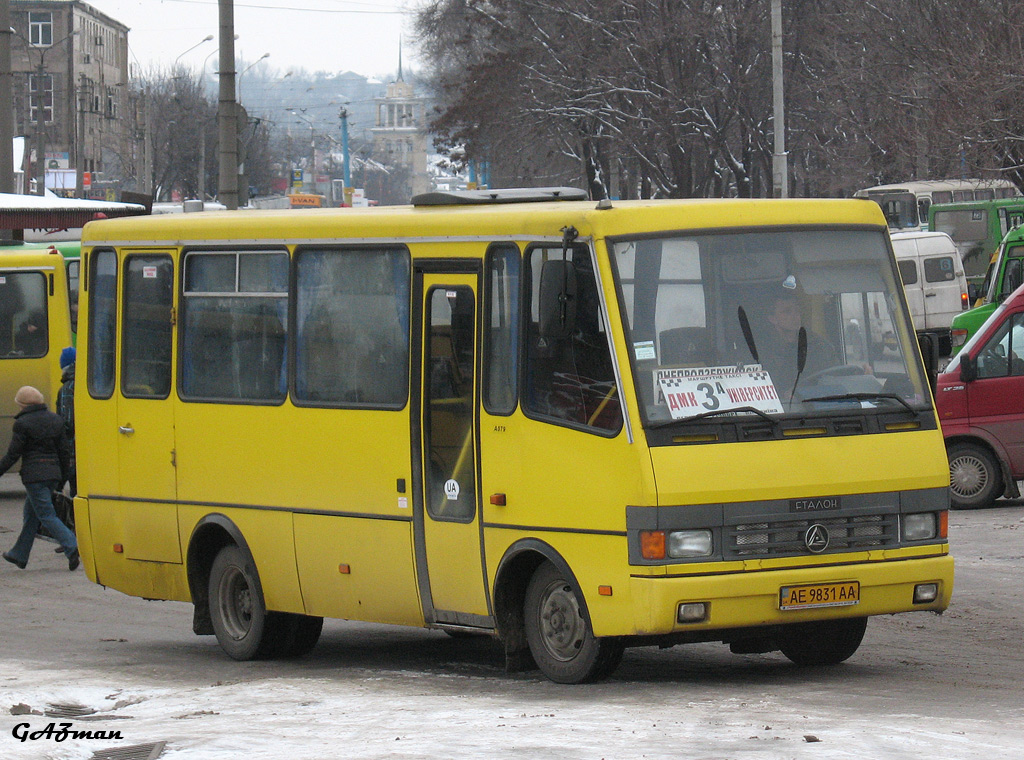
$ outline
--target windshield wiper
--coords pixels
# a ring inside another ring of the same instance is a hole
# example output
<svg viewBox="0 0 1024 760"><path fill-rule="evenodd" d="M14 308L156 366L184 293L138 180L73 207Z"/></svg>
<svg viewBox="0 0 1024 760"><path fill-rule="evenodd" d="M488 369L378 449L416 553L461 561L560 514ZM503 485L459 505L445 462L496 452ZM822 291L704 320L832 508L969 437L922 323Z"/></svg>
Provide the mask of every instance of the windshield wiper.
<svg viewBox="0 0 1024 760"><path fill-rule="evenodd" d="M839 394L810 398L801 400L805 403L848 400L867 401L882 399L894 400L906 408L912 415L918 412L907 401L898 395L892 394L865 392L858 392L856 393Z"/></svg>
<svg viewBox="0 0 1024 760"><path fill-rule="evenodd" d="M762 418L772 424L773 426L778 424L778 420L772 417L763 411L751 406L743 406L726 409L721 409L707 412L688 417L670 420L655 424L647 428L653 430L660 429L681 423L696 421L716 416L741 412L746 412L754 414Z"/></svg>

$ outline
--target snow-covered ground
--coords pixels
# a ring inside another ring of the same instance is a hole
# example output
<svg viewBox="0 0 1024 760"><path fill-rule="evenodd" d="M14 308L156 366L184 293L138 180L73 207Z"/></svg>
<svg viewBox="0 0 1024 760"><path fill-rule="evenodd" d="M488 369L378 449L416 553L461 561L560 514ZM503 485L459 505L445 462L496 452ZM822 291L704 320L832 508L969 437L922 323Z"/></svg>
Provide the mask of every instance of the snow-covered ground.
<svg viewBox="0 0 1024 760"><path fill-rule="evenodd" d="M81 570L68 574L65 559L40 543L24 572L0 561L0 760L87 760L106 750L166 741L161 757L168 760L262 760L508 758L575 760L693 759L1020 760L1024 753L1024 608L1019 590L1024 566L1024 513L1018 503L996 509L952 514L950 531L958 566L953 603L946 615L915 614L871 619L863 646L845 665L801 670L777 654L733 656L722 644L628 651L621 666L606 683L571 687L548 682L536 672L505 674L500 649L488 639L454 640L439 632L328 620L321 641L310 656L289 662L232 662L211 638L192 635L190 604L144 601L90 584ZM20 522L20 497L0 482L0 546L7 549ZM104 732L101 738L19 740L19 736L65 722L75 731ZM76 706L93 714L70 718L42 715L54 705Z"/></svg>
<svg viewBox="0 0 1024 760"><path fill-rule="evenodd" d="M4 661L1 682L0 758L87 759L98 750L167 741L162 757L195 760L362 758L552 758L589 760L603 758L857 758L916 759L930 757L990 760L1024 755L1019 694L1007 714L953 720L947 699L923 700L920 692L865 695L867 683L880 680L879 669L851 664L815 675L792 668L774 657L733 657L710 645L694 647L681 657L644 650L629 654L616 677L605 683L580 687L558 686L532 674L504 675L497 652L471 644L468 659L445 663L444 653L459 651L430 633L381 630L407 661L408 647L419 642L443 656L429 667L388 666L386 641L374 651L382 658L379 667L337 665L348 636L339 625L321 669L315 656L300 668L263 663L235 665L237 679L203 681L201 656L196 674L179 687L140 672L75 670L43 663ZM28 723L34 732L68 720L77 731L121 731L122 740L17 741L14 728ZM98 711L87 719L10 714L9 707L20 704L37 711L71 703ZM668 669L663 678L648 678L662 657ZM851 682L850 700L844 705L843 680Z"/></svg>

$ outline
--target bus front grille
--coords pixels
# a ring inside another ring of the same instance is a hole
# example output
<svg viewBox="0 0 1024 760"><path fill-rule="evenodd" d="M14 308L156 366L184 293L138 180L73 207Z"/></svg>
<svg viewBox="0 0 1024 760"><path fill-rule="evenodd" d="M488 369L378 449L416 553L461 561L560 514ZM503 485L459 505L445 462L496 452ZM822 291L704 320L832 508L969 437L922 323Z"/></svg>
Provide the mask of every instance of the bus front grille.
<svg viewBox="0 0 1024 760"><path fill-rule="evenodd" d="M725 526L725 559L744 559L748 558L803 555L811 553L806 540L807 534L812 525L820 525L827 531L828 539L827 547L817 553L830 553L898 547L898 514L842 516L818 519L775 520L768 522L750 522Z"/></svg>

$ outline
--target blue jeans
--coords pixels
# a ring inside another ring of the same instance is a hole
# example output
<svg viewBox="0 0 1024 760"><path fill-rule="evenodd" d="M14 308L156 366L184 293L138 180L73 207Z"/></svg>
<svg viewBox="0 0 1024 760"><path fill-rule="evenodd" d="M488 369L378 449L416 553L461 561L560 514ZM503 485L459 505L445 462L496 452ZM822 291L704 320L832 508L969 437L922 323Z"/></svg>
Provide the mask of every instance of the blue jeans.
<svg viewBox="0 0 1024 760"><path fill-rule="evenodd" d="M77 548L76 536L56 515L52 501L51 494L59 484L56 480L24 484L27 494L24 506L22 530L13 548L8 553L7 555L21 563L27 563L39 526L43 525L59 542L67 556Z"/></svg>

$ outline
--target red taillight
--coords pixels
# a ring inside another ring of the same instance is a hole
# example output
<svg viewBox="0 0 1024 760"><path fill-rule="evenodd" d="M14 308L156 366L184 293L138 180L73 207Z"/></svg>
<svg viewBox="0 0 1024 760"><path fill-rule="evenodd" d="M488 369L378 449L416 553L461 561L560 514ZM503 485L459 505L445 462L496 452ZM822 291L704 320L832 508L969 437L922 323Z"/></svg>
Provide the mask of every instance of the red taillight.
<svg viewBox="0 0 1024 760"><path fill-rule="evenodd" d="M962 310L967 310L970 308L969 295L967 292L962 292L961 297L961 306Z"/></svg>

